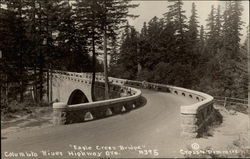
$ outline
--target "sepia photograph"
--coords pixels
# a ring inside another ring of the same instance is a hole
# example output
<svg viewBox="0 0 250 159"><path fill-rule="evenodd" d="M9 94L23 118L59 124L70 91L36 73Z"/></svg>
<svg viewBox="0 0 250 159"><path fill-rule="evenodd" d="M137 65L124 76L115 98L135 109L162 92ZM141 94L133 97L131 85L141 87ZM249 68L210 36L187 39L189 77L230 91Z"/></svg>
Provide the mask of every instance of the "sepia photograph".
<svg viewBox="0 0 250 159"><path fill-rule="evenodd" d="M249 0L90 0L0 0L0 95L1 117L1 159L82 159L89 158L102 159L125 158L250 158L250 103L248 99L250 95L249 86L250 55L249 50Z"/></svg>

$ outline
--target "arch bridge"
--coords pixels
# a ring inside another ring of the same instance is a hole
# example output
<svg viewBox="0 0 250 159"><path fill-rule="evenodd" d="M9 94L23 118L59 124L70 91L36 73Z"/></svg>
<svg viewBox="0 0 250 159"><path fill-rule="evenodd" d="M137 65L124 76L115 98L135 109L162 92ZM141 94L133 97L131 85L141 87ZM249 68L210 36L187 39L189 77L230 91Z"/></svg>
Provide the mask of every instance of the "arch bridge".
<svg viewBox="0 0 250 159"><path fill-rule="evenodd" d="M98 119L128 112L141 107L145 101L143 101L141 88L143 90L152 90L156 92L162 92L173 95L181 100L187 100L177 107L178 107L180 117L181 136L192 137L198 137L207 131L208 126L216 120L217 112L213 106L213 97L207 94L200 92L183 88L161 84L147 82L145 81L135 81L110 77L109 76L110 90L118 94L118 97L113 99L97 101L92 102L91 93L91 87L92 75L89 73L82 73L59 71L54 71L52 78L53 94L52 93L53 100L58 102L54 103L53 106L54 113L53 118L54 125L61 125L88 121ZM96 77L96 87L104 89L104 78L100 73Z"/></svg>
<svg viewBox="0 0 250 159"><path fill-rule="evenodd" d="M194 138L202 136L207 130L208 126L216 120L218 115L216 110L213 106L213 97L205 93L178 87L142 81L134 81L109 77L110 85L110 92L118 95L114 98L107 100L92 101L90 91L92 74L58 71L54 71L51 82L53 83L53 100L57 100L58 102L53 103L53 122L55 126L42 127L37 129L29 129L22 131L16 132L2 140L2 151L15 152L24 152L28 151L39 152L45 149L50 151L59 151L63 153L63 158L131 158L166 158L183 157L179 150L187 148L187 145L193 145L194 140L185 140L185 138ZM73 156L67 152L73 150L73 146L88 146L95 150L96 146L104 148L100 156ZM96 76L98 91L102 91L104 84L104 79L101 74ZM128 147L135 146L137 150L120 150L121 147ZM112 155L110 150L106 150L111 146L115 148L111 150L118 153ZM42 156L42 158L51 158L51 156ZM61 155L56 157L62 158Z"/></svg>

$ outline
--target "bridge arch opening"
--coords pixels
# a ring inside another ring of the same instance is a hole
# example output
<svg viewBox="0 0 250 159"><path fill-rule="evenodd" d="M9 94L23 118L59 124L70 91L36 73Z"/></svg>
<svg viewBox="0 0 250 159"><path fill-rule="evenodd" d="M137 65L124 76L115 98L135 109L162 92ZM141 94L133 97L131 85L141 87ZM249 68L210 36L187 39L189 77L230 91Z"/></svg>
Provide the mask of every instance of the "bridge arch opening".
<svg viewBox="0 0 250 159"><path fill-rule="evenodd" d="M67 103L69 105L84 103L88 103L89 102L86 96L81 90L77 89L73 91L70 96Z"/></svg>

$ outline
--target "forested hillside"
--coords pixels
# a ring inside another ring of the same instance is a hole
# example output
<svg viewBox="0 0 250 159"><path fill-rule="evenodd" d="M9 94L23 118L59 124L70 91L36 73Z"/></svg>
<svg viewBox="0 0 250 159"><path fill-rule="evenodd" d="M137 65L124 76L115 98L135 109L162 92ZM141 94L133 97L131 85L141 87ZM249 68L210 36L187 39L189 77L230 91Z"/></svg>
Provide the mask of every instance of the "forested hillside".
<svg viewBox="0 0 250 159"><path fill-rule="evenodd" d="M141 32L137 32L132 26L127 25L122 35L122 40L119 54L115 54L116 58L112 58L111 72L113 76L136 80L144 80L152 82L161 83L189 88L202 91L217 96L225 96L243 98L247 98L248 86L247 55L247 46L249 42L247 38L244 44L240 44L241 31L244 26L241 17L243 7L240 1L232 1L226 2L225 10L221 10L222 6L212 6L211 11L208 15L207 22L207 26L203 26L199 24L197 12L195 3L192 4L191 16L186 18L183 8L183 1L168 1L168 8L163 18L154 17L148 22L144 22Z"/></svg>
<svg viewBox="0 0 250 159"><path fill-rule="evenodd" d="M138 6L126 0L114 0L110 1L96 0L52 0L1 0L0 5L0 62L1 68L0 89L1 105L5 105L14 100L21 102L25 100L25 92L32 87L34 95L34 102L41 103L45 94L49 98L49 80L45 78L44 74L51 74L50 70L56 69L80 72L92 72L93 76L92 85L92 96L94 101L95 72L104 72L105 77L105 98L108 99L108 76L137 80L141 80L178 86L203 91L215 96L225 96L243 98L247 98L248 86L247 55L249 35L244 44L240 43L242 36L241 31L247 24L242 23L241 16L243 7L240 1L234 1L226 2L226 6L212 6L211 11L208 15L206 27L199 24L195 2L190 11L184 11L182 0L166 2L166 11L162 18L154 17L148 22L144 22L143 27L139 33L134 27L129 25L127 21L129 17L135 18L136 16L129 13L129 8L134 8ZM97 56L103 58L102 62L97 62ZM191 16L187 17L185 12L191 12ZM111 56L108 67L108 56Z"/></svg>
<svg viewBox="0 0 250 159"><path fill-rule="evenodd" d="M51 84L49 78L45 78L45 74L51 75L53 69L80 72L93 72L92 88L93 98L94 100L94 94L95 72L104 72L107 78L107 56L113 46L109 44L116 36L120 27L126 22L126 17L135 17L127 12L128 8L136 7L137 5L132 4L127 0L111 0L107 1L99 0L43 0L0 0L0 64L1 65L0 96L1 106L6 106L13 101L23 102L27 99L26 94L31 88L33 91L33 102L38 103L44 102L44 96L47 95L47 102L54 102L49 100L50 92L48 91ZM104 56L104 62L96 60L98 55Z"/></svg>

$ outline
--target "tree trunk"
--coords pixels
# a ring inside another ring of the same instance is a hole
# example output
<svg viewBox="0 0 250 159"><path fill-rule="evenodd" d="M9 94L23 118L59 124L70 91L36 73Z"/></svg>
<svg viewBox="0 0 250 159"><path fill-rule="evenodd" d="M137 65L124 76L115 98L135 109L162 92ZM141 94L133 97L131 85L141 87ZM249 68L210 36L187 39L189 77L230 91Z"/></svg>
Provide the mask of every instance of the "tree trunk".
<svg viewBox="0 0 250 159"><path fill-rule="evenodd" d="M42 64L43 66L42 62L43 63L42 59L43 61L42 56L42 44L43 42L40 38L39 51L39 58L38 56L39 60L39 101L41 102L43 95L43 67ZM42 16L40 12L39 17L39 34L41 38L42 35L42 19L41 15ZM41 13L42 8L41 7L41 1L39 4L39 10Z"/></svg>
<svg viewBox="0 0 250 159"><path fill-rule="evenodd" d="M47 102L50 103L50 88L49 75L49 67L47 71L47 76L46 80L47 84L47 91L46 89L47 95Z"/></svg>
<svg viewBox="0 0 250 159"><path fill-rule="evenodd" d="M94 32L93 30L92 37L92 54L93 52L92 59L92 70L93 68L92 72L93 70L92 75L92 80L91 89L91 93L92 101L93 101L97 100L95 98L95 84L96 68L96 60L95 45Z"/></svg>
<svg viewBox="0 0 250 159"><path fill-rule="evenodd" d="M21 49L20 58L20 67L19 65L20 69L19 67L20 71L19 69L20 73L19 71L20 77L20 102L23 102L24 98L23 93L24 92L23 89L23 64L22 55L22 51Z"/></svg>
<svg viewBox="0 0 250 159"><path fill-rule="evenodd" d="M105 99L109 99L109 91L108 76L108 71L107 56L107 40L106 29L104 26L104 32L103 30L104 34L104 68L105 84Z"/></svg>
<svg viewBox="0 0 250 159"><path fill-rule="evenodd" d="M37 58L37 53L35 50L34 54L35 52L35 56L34 60L35 58L34 65L34 79L32 79L34 84L33 85L33 89L34 97L33 101L34 100L36 104L37 102L38 97L37 94L37 64L36 66ZM35 15L36 17L36 9L35 11L36 1L34 0L32 0L32 6L33 10L32 14L33 12L32 17L32 33L35 34L36 32L35 26L36 22L35 17L36 19ZM32 40L35 40L34 36L32 36Z"/></svg>
<svg viewBox="0 0 250 159"><path fill-rule="evenodd" d="M19 70L20 84L19 82L20 86L20 93L19 91L20 95L20 102L23 102L24 99L23 94L23 50L22 43L22 39L18 39L21 41L19 41L21 44L19 60ZM18 7L19 17L21 21L22 18L22 8L21 3L22 5L22 0L21 0Z"/></svg>
<svg viewBox="0 0 250 159"><path fill-rule="evenodd" d="M53 98L52 94L53 92L52 87L53 89L52 84L53 84L52 81L52 77L53 73L52 68L50 63L50 102L52 103Z"/></svg>
<svg viewBox="0 0 250 159"><path fill-rule="evenodd" d="M37 98L38 100L37 93L37 68L35 63L34 68L34 90L33 88L34 96L34 100L36 104L37 102Z"/></svg>
<svg viewBox="0 0 250 159"><path fill-rule="evenodd" d="M43 66L42 57L40 53L40 57L38 58L40 58L39 73L39 99L41 103L43 96Z"/></svg>
<svg viewBox="0 0 250 159"><path fill-rule="evenodd" d="M3 83L1 79L0 79L0 106L2 109L2 83ZM0 74L0 76L2 79L2 74Z"/></svg>
<svg viewBox="0 0 250 159"><path fill-rule="evenodd" d="M5 84L6 82L5 87L5 104L8 105L8 86L9 88L8 81L8 75L6 73L6 79Z"/></svg>
<svg viewBox="0 0 250 159"><path fill-rule="evenodd" d="M136 51L137 55L136 53L137 58L136 56L137 60L136 59L137 62L137 79L139 79L140 73L142 68L140 63L139 60L140 50L140 46L137 38L136 48L137 47Z"/></svg>

